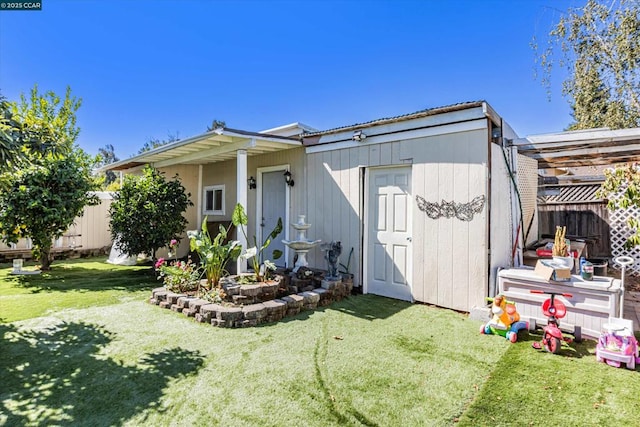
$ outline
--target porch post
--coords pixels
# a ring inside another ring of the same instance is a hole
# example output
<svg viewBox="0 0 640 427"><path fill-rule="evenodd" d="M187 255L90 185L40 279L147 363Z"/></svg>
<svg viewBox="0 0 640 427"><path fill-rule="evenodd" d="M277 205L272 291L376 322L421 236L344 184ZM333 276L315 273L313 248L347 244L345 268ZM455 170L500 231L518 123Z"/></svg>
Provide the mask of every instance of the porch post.
<svg viewBox="0 0 640 427"><path fill-rule="evenodd" d="M196 198L197 202L196 206L197 210L197 215L196 213L197 219L196 230L200 230L203 218L202 200L203 196L203 166L201 163L198 167L198 182L197 189L198 193Z"/></svg>
<svg viewBox="0 0 640 427"><path fill-rule="evenodd" d="M237 150L237 180L236 184L237 188L237 203L240 203L244 208L248 216L247 165L247 150ZM241 230L236 230L236 237L242 246L243 250L247 250L247 242L244 235ZM247 264L246 260L238 258L237 263L237 274L242 273L247 271Z"/></svg>

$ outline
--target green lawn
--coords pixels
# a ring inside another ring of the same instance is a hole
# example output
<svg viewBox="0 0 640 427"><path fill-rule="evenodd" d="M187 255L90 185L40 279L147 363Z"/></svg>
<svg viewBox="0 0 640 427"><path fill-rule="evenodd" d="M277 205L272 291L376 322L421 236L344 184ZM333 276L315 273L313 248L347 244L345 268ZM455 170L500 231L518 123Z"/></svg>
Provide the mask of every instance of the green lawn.
<svg viewBox="0 0 640 427"><path fill-rule="evenodd" d="M532 350L530 336L512 345L501 337L478 334L479 323L453 311L397 301L369 295L352 297L324 309L302 313L283 322L248 329L220 329L194 322L179 314L144 303L149 292L138 290L128 293L123 289L53 290L53 283L48 291L52 298L61 293L123 292L113 300L127 300L95 307L85 298L85 308L52 312L46 316L0 325L0 425L150 425L316 426L563 425L637 425L640 418L640 384L637 371L617 369L595 362L593 341L565 347L558 356ZM93 271L92 263L81 263L91 283L104 271ZM6 286L1 278L0 299L23 287ZM138 279L122 280L120 287L132 282L134 289L146 285Z"/></svg>
<svg viewBox="0 0 640 427"><path fill-rule="evenodd" d="M62 261L55 261L51 271L38 275L10 275L12 269L5 265L0 267L0 323L12 322L18 320L27 319L68 308L80 308L113 304L129 300L141 300L149 295L149 290L159 285L152 274L150 266L117 266L105 263L106 258L93 258ZM25 270L33 270L32 265L26 265Z"/></svg>

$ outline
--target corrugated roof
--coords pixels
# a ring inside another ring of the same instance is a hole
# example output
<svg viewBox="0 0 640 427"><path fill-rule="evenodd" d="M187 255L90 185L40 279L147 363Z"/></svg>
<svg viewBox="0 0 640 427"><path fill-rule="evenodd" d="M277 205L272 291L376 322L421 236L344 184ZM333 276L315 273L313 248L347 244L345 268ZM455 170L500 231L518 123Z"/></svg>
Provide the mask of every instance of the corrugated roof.
<svg viewBox="0 0 640 427"><path fill-rule="evenodd" d="M316 132L304 133L302 137L309 137L335 133L353 129L363 128L372 126L407 120L433 115L483 106L486 101L470 101L444 106L424 109L412 113L400 115L392 117L375 119L367 122L358 123L350 125L338 127Z"/></svg>

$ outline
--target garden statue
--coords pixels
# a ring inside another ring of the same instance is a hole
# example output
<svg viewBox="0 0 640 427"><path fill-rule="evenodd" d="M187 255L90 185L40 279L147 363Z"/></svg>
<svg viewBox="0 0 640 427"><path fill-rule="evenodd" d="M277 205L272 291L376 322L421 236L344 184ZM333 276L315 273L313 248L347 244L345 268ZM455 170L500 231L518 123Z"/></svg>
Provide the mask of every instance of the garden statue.
<svg viewBox="0 0 640 427"><path fill-rule="evenodd" d="M338 264L338 259L342 251L341 242L332 241L331 243L321 245L321 249L326 252L325 257L328 263L328 271L326 279L331 279L336 280L341 276L338 276L337 268Z"/></svg>

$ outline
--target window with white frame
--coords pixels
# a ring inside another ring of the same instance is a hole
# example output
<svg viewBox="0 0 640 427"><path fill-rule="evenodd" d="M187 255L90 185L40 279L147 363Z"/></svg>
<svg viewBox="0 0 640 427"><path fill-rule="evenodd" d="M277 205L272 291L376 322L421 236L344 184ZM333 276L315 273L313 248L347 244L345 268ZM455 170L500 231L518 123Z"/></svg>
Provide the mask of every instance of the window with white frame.
<svg viewBox="0 0 640 427"><path fill-rule="evenodd" d="M203 215L225 215L225 185L215 185L213 186L208 186L204 188L203 207Z"/></svg>

